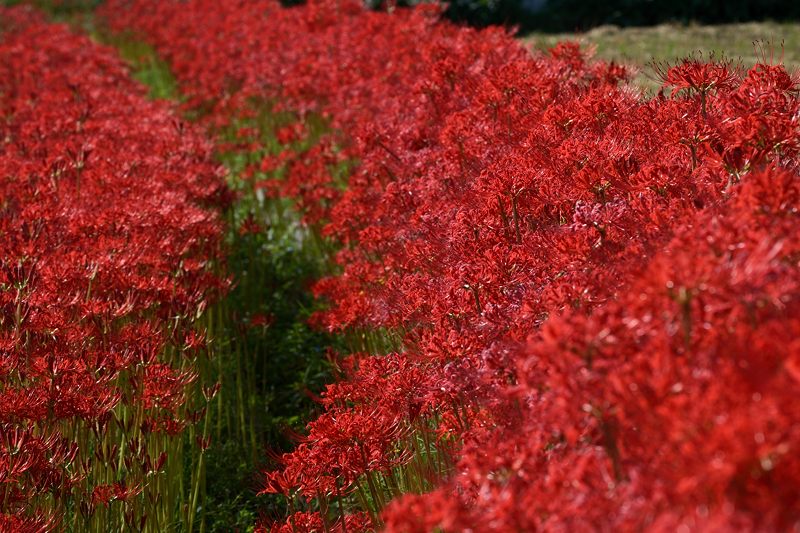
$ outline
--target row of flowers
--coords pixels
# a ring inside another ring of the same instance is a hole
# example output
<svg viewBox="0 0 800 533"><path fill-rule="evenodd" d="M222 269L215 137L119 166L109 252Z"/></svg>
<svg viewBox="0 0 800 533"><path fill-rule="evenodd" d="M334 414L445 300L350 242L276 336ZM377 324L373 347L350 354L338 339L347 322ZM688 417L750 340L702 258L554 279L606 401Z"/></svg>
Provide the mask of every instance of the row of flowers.
<svg viewBox="0 0 800 533"><path fill-rule="evenodd" d="M221 172L211 160L211 145L199 131L177 119L166 104L149 102L142 87L132 81L116 54L61 25L49 24L31 9L0 7L0 531L91 530L165 528L174 521L180 495L170 493L168 476L183 475L183 430L201 418L206 401L197 393L200 368L206 356L203 335L192 326L195 319L228 282L217 275L221 236L220 209L227 195Z"/></svg>
<svg viewBox="0 0 800 533"><path fill-rule="evenodd" d="M625 82L630 73L618 65L594 62L573 43L533 54L502 30L478 31L441 22L436 6L368 12L359 0L315 1L285 9L276 0L190 1L110 0L100 13L116 30L135 30L155 45L183 84L187 105L213 130L245 123L265 104L297 113L297 124L277 132L287 150L264 158L249 171L267 192L296 197L310 224L324 224L324 234L341 243L338 274L315 285L331 305L315 322L328 330L377 329L401 338L401 349L389 354L355 354L343 364L348 377L329 387L321 400L324 410L295 451L282 457L283 468L268 473L267 491L285 494L291 514L284 524L263 525L278 530L502 531L783 530L799 525L800 413L793 399L800 379L800 214L800 104L798 79L765 59L747 72L730 62L691 59L658 68L664 89L652 98ZM311 149L298 151L308 118L322 116L332 131ZM258 133L243 128L239 133L255 154L262 150ZM359 162L345 185L340 170L347 161Z"/></svg>

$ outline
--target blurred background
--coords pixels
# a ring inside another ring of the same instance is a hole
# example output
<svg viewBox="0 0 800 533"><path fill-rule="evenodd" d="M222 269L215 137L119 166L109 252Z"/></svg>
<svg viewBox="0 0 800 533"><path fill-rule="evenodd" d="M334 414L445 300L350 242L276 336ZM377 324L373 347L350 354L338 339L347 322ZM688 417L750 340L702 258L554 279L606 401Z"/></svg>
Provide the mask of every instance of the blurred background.
<svg viewBox="0 0 800 533"><path fill-rule="evenodd" d="M448 17L475 25L503 24L517 26L523 31L538 31L557 32L584 31L600 25L637 26L649 26L667 22L716 24L725 23L770 20L780 21L797 20L800 16L800 2L788 0L608 0L601 1L572 0L450 0L448 11ZM417 3L430 0L397 0L398 5ZM370 0L373 5L384 4L386 0Z"/></svg>

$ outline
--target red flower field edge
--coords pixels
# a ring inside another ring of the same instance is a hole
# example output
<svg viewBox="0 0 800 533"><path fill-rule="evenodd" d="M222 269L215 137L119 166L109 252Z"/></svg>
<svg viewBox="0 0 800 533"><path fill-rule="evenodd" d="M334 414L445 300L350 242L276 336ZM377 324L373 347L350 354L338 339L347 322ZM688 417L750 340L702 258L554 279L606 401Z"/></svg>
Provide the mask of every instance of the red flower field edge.
<svg viewBox="0 0 800 533"><path fill-rule="evenodd" d="M219 213L225 190L219 169L210 161L211 147L197 131L178 120L166 105L147 101L142 88L130 80L121 61L112 52L60 25L48 24L31 9L0 7L0 340L0 530L31 531L68 528L78 531L129 527L135 530L172 523L179 508L168 476L183 476L182 430L200 418L206 402L195 394L205 342L191 324L226 283L215 274L219 258L221 227Z"/></svg>
<svg viewBox="0 0 800 533"><path fill-rule="evenodd" d="M771 170L750 173L731 199L676 230L673 240L632 279L617 299L597 308L591 315L570 311L550 320L515 355L515 385L505 387L493 404L491 431L475 430L466 439L457 470L458 474L434 494L403 498L386 512L388 529L401 531L462 530L478 524L491 531L560 530L578 531L607 530L700 531L790 530L798 521L800 463L793 452L800 437L800 411L792 393L800 379L800 297L798 210L800 206L800 180L795 172Z"/></svg>
<svg viewBox="0 0 800 533"><path fill-rule="evenodd" d="M190 106L213 128L233 127L258 113L258 102L275 102L298 113L298 125L277 132L288 148L252 167L266 190L297 197L310 223L325 222L324 232L344 245L336 258L342 272L315 287L332 305L316 322L329 329L384 328L403 334L401 353L353 356L343 364L347 377L329 388L321 400L325 410L279 470L269 473L265 491L286 494L291 517L275 530L515 530L768 530L798 527L798 413L791 400L797 387L798 177L799 83L780 66L761 63L746 73L730 62L688 60L663 69L664 89L651 100L624 83L627 73L619 66L590 61L576 46L564 43L547 53L531 53L501 30L477 31L440 22L432 6L381 13L363 10L359 1L313 2L286 10L274 1L111 1L100 12L116 30L138 30L167 59L183 86ZM304 133L303 119L315 114L329 118L333 133L309 151L293 153ZM344 190L335 171L345 159L359 162ZM240 130L255 154L262 150L256 131Z"/></svg>

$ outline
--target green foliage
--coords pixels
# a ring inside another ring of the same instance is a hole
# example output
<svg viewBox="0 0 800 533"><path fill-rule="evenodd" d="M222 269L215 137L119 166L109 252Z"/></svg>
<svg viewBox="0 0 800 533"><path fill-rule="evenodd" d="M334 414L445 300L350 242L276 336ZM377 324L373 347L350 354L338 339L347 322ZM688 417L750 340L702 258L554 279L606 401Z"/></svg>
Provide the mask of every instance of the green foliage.
<svg viewBox="0 0 800 533"><path fill-rule="evenodd" d="M306 321L315 305L306 288L308 281L319 275L319 263L312 260L302 238L302 228L288 205L260 205L256 197L245 198L236 203L230 216L232 230L238 227L236 222L257 212L271 212L268 219L275 224L258 233L230 236L229 271L237 283L225 301L219 304L220 319L212 333L222 387L215 408L215 437L209 450L208 490L206 501L206 521L210 531L244 530L255 522L254 518L261 509L279 515L283 512L281 499L255 496L258 486L256 477L268 449L277 452L290 449L294 443L289 435L300 432L315 409L315 404L307 392L318 393L329 379L329 369L325 359L327 349L334 341L328 336L310 329Z"/></svg>
<svg viewBox="0 0 800 533"><path fill-rule="evenodd" d="M285 514L285 501L279 496L256 496L259 486L257 479L266 457L292 448L295 444L293 437L301 432L316 410L314 398L330 380L331 369L326 357L330 349L341 349L341 340L311 329L306 322L318 305L308 290L309 284L327 272L333 247L304 224L291 201L268 196L260 184L279 177L253 171L263 157L282 149L275 137L275 131L295 119L291 114L273 112L269 102L252 102L255 114L218 133L220 144L233 147L217 154L229 172L229 184L236 197L227 214L227 270L234 284L227 297L209 312L209 329L217 359L216 377L222 385L214 411L214 439L209 450L209 473L205 506L205 521L210 531L248 531L259 512L279 517ZM310 135L295 148L301 150L315 143L326 127L322 121L312 119L306 124ZM237 145L250 145L254 143L264 147L257 151L235 149ZM214 474L221 467L226 473Z"/></svg>
<svg viewBox="0 0 800 533"><path fill-rule="evenodd" d="M114 34L94 30L93 34L95 38L114 47L125 61L132 66L131 76L148 88L150 99L163 99L178 100L180 96L177 83L168 66L147 43L137 40L134 36ZM84 20L82 24L87 27L91 23Z"/></svg>

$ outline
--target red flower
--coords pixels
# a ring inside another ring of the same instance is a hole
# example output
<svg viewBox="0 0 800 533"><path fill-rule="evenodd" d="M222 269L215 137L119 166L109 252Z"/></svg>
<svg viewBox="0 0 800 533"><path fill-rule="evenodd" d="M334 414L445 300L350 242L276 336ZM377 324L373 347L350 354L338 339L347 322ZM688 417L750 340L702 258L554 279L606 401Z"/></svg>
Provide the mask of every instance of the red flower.
<svg viewBox="0 0 800 533"><path fill-rule="evenodd" d="M783 530L798 523L796 390L798 262L797 178L800 107L797 82L780 67L762 65L744 75L730 62L689 59L660 71L674 93L649 100L621 84L626 72L592 60L573 43L532 55L502 29L478 31L435 21L421 9L399 9L389 13L364 10L360 2L314 1L286 10L276 2L112 0L101 10L115 27L140 30L169 59L191 101L212 101L229 91L225 80L236 80L238 89L208 120L209 126L229 125L255 112L252 102L278 100L301 121L312 114L325 117L333 131L309 149L262 159L261 170L281 177L260 187L297 199L309 223L324 224L323 234L340 242L337 274L317 283L314 292L331 303L313 322L330 330L368 329L397 332L391 343L402 353L364 336L364 348L391 354L352 357L343 378L323 394L323 412L269 480L268 490L332 505L334 498L353 505L349 491L373 482L362 509L383 516L389 531L465 530L502 531ZM412 472L430 493L391 502L395 472ZM297 513L275 529L332 527L320 513ZM419 442L434 446L443 461L434 467ZM359 163L344 180L347 161Z"/></svg>

